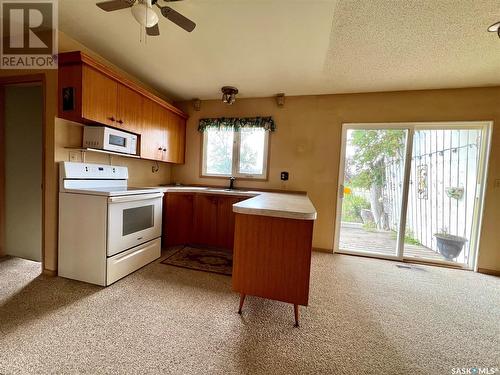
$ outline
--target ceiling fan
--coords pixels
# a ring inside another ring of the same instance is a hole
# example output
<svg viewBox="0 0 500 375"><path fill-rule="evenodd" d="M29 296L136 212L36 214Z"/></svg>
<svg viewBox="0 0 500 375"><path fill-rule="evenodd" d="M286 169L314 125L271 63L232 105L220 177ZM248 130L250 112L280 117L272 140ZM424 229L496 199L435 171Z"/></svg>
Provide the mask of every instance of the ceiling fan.
<svg viewBox="0 0 500 375"><path fill-rule="evenodd" d="M183 29L189 32L193 31L196 26L195 23L170 7L166 6L161 6L158 4L158 0L113 0L96 3L96 5L103 10L109 12L127 8L131 8L132 14L139 24L146 28L146 34L150 36L159 36L160 34L158 23L159 18L156 12L154 11L153 6L157 6L163 16ZM163 0L167 2L178 1L181 0Z"/></svg>

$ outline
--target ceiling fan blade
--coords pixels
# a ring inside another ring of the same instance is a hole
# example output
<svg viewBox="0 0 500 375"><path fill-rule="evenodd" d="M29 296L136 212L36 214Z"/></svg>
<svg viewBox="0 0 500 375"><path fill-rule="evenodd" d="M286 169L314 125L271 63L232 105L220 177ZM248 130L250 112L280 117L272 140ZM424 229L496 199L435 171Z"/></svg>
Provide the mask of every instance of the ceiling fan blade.
<svg viewBox="0 0 500 375"><path fill-rule="evenodd" d="M171 8L167 6L160 8L163 16L171 21L180 27L189 32L193 31L196 26L196 24L178 12Z"/></svg>
<svg viewBox="0 0 500 375"><path fill-rule="evenodd" d="M158 24L157 24L153 26L148 28L147 26L146 29L146 34L149 36L159 36L160 34L160 32Z"/></svg>
<svg viewBox="0 0 500 375"><path fill-rule="evenodd" d="M119 10L131 7L135 4L135 0L110 0L112 1L108 1L97 3L96 5L103 10L108 12L113 11Z"/></svg>

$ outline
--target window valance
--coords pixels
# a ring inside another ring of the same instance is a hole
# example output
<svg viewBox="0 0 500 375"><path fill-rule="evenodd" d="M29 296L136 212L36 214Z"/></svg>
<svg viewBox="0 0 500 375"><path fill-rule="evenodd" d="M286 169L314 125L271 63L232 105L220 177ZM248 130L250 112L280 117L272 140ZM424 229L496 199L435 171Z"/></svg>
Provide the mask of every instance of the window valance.
<svg viewBox="0 0 500 375"><path fill-rule="evenodd" d="M241 118L208 118L200 119L199 124L198 131L203 132L207 129L211 128L220 129L231 129L236 131L241 128L261 128L270 131L276 131L276 126L272 117L263 117Z"/></svg>

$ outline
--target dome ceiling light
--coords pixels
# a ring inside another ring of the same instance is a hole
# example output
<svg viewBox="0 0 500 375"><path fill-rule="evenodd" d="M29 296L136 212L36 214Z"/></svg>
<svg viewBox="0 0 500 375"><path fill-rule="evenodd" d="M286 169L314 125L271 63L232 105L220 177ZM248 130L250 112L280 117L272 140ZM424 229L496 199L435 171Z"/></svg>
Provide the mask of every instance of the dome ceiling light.
<svg viewBox="0 0 500 375"><path fill-rule="evenodd" d="M238 90L236 87L228 86L223 86L221 90L223 94L222 97L222 102L226 104L231 105L235 102L236 98L236 94L238 94Z"/></svg>
<svg viewBox="0 0 500 375"><path fill-rule="evenodd" d="M153 9L150 1L148 2L138 2L131 7L132 14L138 23L145 28L149 28L155 26L159 20L158 16Z"/></svg>

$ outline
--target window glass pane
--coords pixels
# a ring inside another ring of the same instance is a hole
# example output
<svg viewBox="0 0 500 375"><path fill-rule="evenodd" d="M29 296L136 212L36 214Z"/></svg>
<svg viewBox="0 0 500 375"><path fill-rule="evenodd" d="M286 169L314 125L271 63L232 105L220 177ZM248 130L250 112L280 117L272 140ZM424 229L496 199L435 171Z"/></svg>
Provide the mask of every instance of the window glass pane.
<svg viewBox="0 0 500 375"><path fill-rule="evenodd" d="M263 174L264 156L265 138L266 134L264 129L243 128L241 131L241 136L239 164L238 169L239 173L246 174L259 175Z"/></svg>
<svg viewBox="0 0 500 375"><path fill-rule="evenodd" d="M209 174L232 175L232 163L233 143L234 135L233 131L225 130L209 129L207 132L207 138L205 146L206 150L206 173Z"/></svg>
<svg viewBox="0 0 500 375"><path fill-rule="evenodd" d="M144 206L133 208L123 210L123 229L122 234L124 236L144 230L150 228L154 226L154 205L147 205L149 206Z"/></svg>

